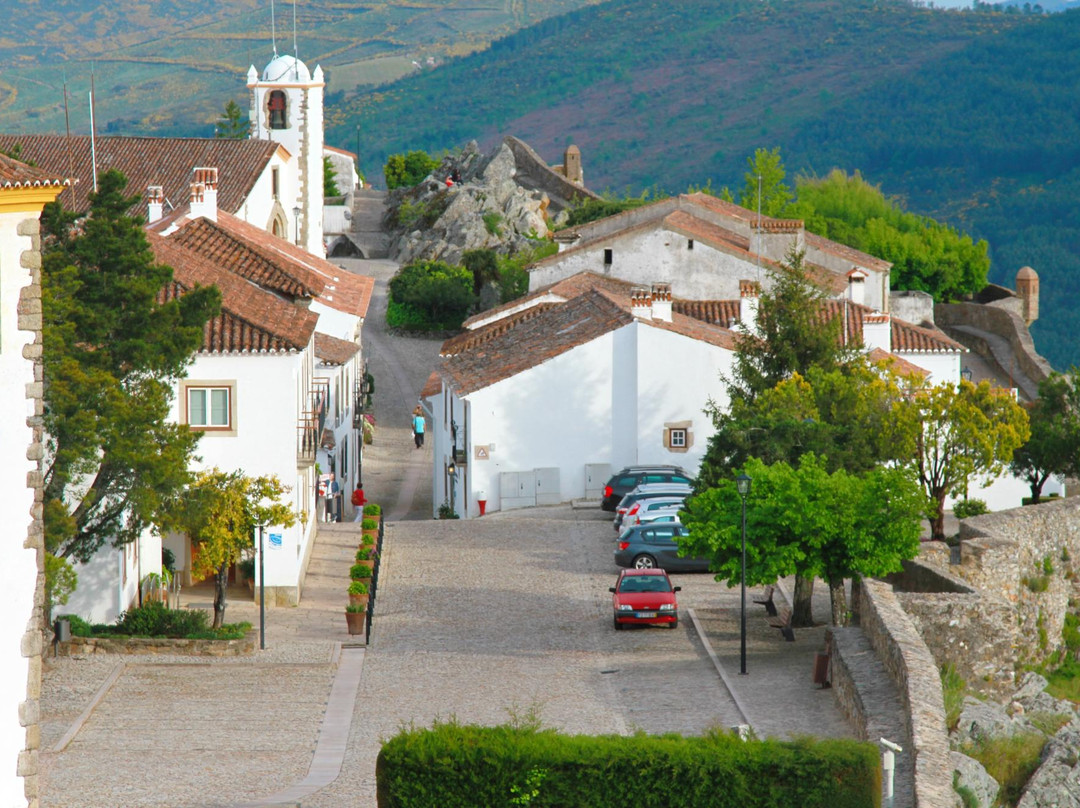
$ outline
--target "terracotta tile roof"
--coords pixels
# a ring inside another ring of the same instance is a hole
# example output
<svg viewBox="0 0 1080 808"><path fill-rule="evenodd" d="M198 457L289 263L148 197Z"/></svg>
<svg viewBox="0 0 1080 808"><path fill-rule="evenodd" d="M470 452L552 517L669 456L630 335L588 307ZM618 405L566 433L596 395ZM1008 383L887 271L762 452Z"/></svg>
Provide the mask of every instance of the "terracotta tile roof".
<svg viewBox="0 0 1080 808"><path fill-rule="evenodd" d="M222 312L206 324L201 351L206 353L267 352L300 351L305 349L312 337L318 317L315 313L289 302L222 268L209 259L155 233L147 232L147 238L157 260L172 267L175 281L160 294L162 300L177 297L198 286L216 285L222 292Z"/></svg>
<svg viewBox="0 0 1080 808"><path fill-rule="evenodd" d="M220 138L131 137L103 136L94 140L98 172L113 168L121 170L128 179L127 193L140 195L140 201L134 208L135 213L145 216L147 212L145 193L149 185L162 185L166 199L177 207L188 200L192 169L202 166L219 168L218 206L229 213L239 210L254 184L280 146L276 142L253 139L237 140ZM93 190L93 171L89 136L72 136L31 134L23 135L2 134L0 138L0 151L7 152L19 144L22 158L33 162L43 171L55 176L69 177L74 184L72 191L61 196L61 200L70 210L85 211L88 207L87 194Z"/></svg>
<svg viewBox="0 0 1080 808"><path fill-rule="evenodd" d="M5 189L50 186L64 186L69 183L52 172L45 171L9 157L4 154L0 154L0 188Z"/></svg>
<svg viewBox="0 0 1080 808"><path fill-rule="evenodd" d="M674 300L672 318L670 322L662 320L642 318L638 321L646 325L674 332L690 338L734 350L735 336L729 329L699 320L674 311ZM604 295L614 304L623 308L629 313L631 309L630 295L597 288L596 293Z"/></svg>
<svg viewBox="0 0 1080 808"><path fill-rule="evenodd" d="M890 367L895 372L902 375L916 375L924 378L929 376L929 371L914 364L894 354L890 354L879 348L876 348L868 353L868 358L874 362L883 363Z"/></svg>
<svg viewBox="0 0 1080 808"><path fill-rule="evenodd" d="M219 214L219 222L200 217L189 221L167 237L172 242L199 254L234 273L263 287L292 298L310 298L321 294L325 284L323 280L305 267L299 266L248 238L244 238L225 226L227 214ZM251 227L268 238L276 237ZM233 217L228 217L235 222L241 221Z"/></svg>
<svg viewBox="0 0 1080 808"><path fill-rule="evenodd" d="M565 303L543 302L506 315L492 322L447 339L440 348L440 356L452 356L465 352L494 338L514 328L521 323L545 312L556 306L565 305Z"/></svg>
<svg viewBox="0 0 1080 808"><path fill-rule="evenodd" d="M569 277L544 286L514 300L472 316L463 322L463 327L469 329L484 321L514 313L518 310L542 303L563 301L595 289L606 289L616 293L628 295L638 285L620 279L587 271L583 271Z"/></svg>
<svg viewBox="0 0 1080 808"><path fill-rule="evenodd" d="M892 351L910 353L919 352L930 352L934 353L947 352L968 352L967 348L936 329L931 329L892 318Z"/></svg>
<svg viewBox="0 0 1080 808"><path fill-rule="evenodd" d="M758 214L754 211L750 210L739 205L708 194L698 192L680 195L679 199L711 210L722 215L752 224L759 220ZM761 216L760 221L765 222L771 218L767 216Z"/></svg>
<svg viewBox="0 0 1080 808"><path fill-rule="evenodd" d="M741 311L740 300L710 300L698 301L675 299L673 303L673 311L704 322L730 329L739 319Z"/></svg>
<svg viewBox="0 0 1080 808"><path fill-rule="evenodd" d="M516 327L498 335L467 352L444 358L441 364L442 377L460 394L466 394L511 377L522 371L538 365L633 321L630 314L598 291L591 291L519 323Z"/></svg>
<svg viewBox="0 0 1080 808"><path fill-rule="evenodd" d="M846 259L859 266L887 273L891 268L891 263L853 248L806 231L805 236L805 243L823 251L831 253Z"/></svg>
<svg viewBox="0 0 1080 808"><path fill-rule="evenodd" d="M259 251L287 271L313 285L322 283L316 299L328 307L363 318L367 315L374 287L374 278L350 272L286 240L273 235L237 217L218 211L218 225Z"/></svg>
<svg viewBox="0 0 1080 808"><path fill-rule="evenodd" d="M359 344L317 332L314 336L314 350L316 358L328 365L343 365L351 359L360 349Z"/></svg>
<svg viewBox="0 0 1080 808"><path fill-rule="evenodd" d="M439 394L442 389L442 379L437 371L432 371L420 393L420 398L427 398Z"/></svg>

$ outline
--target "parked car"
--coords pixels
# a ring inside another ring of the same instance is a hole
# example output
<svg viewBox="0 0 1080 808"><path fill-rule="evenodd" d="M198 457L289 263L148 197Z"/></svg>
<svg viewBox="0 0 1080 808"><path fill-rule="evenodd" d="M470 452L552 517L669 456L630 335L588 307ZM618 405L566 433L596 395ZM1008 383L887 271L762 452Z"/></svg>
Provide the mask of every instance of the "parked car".
<svg viewBox="0 0 1080 808"><path fill-rule="evenodd" d="M692 486L682 483L648 483L639 486L627 493L617 505L613 522L616 532L620 531L626 512L639 500L652 498L677 496L685 498L692 493Z"/></svg>
<svg viewBox="0 0 1080 808"><path fill-rule="evenodd" d="M677 516L679 511L683 508L685 500L683 497L664 497L660 498L639 500L628 510L622 521L622 529L653 521L660 516L673 514Z"/></svg>
<svg viewBox="0 0 1080 808"><path fill-rule="evenodd" d="M681 470L658 469L621 472L612 476L605 486L601 509L614 512L618 504L625 495L641 484L656 483L680 483L689 485L693 482L687 473Z"/></svg>
<svg viewBox="0 0 1080 808"><path fill-rule="evenodd" d="M666 572L660 569L627 569L620 572L615 586L608 588L613 595L613 621L615 630L622 630L626 624L662 624L674 629L678 623L678 606L676 596L681 587L673 586Z"/></svg>
<svg viewBox="0 0 1080 808"><path fill-rule="evenodd" d="M707 558L679 556L677 537L687 535L686 527L676 521L671 523L645 524L628 528L619 536L614 554L615 563L619 566L646 569L660 568L675 572L704 572L709 570L709 562Z"/></svg>

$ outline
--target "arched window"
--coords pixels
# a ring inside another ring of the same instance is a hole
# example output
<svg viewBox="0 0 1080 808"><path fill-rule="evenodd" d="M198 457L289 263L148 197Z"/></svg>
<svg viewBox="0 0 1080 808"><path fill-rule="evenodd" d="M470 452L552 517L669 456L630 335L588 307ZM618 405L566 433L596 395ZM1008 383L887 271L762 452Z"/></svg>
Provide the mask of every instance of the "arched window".
<svg viewBox="0 0 1080 808"><path fill-rule="evenodd" d="M281 238L286 238L286 224L280 216L275 216L272 223L272 234Z"/></svg>
<svg viewBox="0 0 1080 808"><path fill-rule="evenodd" d="M268 109L269 113L269 125L270 129L284 129L287 127L286 118L286 96L284 91L280 90L272 90L269 95Z"/></svg>

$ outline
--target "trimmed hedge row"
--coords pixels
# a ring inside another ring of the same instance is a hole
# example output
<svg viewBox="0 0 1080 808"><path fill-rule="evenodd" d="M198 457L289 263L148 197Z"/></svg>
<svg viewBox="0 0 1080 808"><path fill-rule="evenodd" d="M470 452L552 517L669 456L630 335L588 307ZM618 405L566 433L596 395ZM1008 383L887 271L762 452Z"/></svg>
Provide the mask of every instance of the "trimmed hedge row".
<svg viewBox="0 0 1080 808"><path fill-rule="evenodd" d="M802 739L794 741L740 741L736 736L714 732L703 737L661 736L565 736L550 730L508 727L482 727L445 723L429 729L406 729L382 745L376 768L379 808L491 808L525 804L550 808L724 808L880 808L881 786L878 752L872 744L843 739Z"/></svg>

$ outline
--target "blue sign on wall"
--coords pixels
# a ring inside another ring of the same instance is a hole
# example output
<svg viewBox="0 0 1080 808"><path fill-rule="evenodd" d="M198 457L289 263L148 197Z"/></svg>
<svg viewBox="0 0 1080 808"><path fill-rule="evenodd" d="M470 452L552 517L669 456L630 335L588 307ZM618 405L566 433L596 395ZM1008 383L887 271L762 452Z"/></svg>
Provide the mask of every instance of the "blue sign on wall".
<svg viewBox="0 0 1080 808"><path fill-rule="evenodd" d="M269 541L271 548L281 548L283 543L282 538L282 534L276 533L269 533Z"/></svg>

